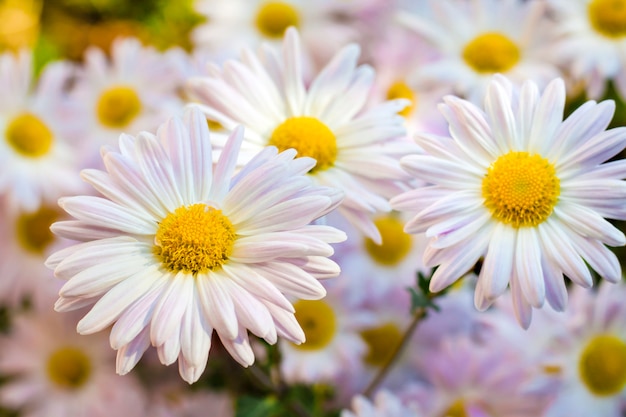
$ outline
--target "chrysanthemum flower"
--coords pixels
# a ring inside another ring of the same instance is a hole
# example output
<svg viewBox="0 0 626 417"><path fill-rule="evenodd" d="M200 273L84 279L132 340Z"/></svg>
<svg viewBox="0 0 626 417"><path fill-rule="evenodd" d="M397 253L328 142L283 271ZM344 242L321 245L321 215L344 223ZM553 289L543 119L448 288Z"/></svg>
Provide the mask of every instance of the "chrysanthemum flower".
<svg viewBox="0 0 626 417"><path fill-rule="evenodd" d="M326 291L316 279L337 276L339 267L327 258L334 252L329 243L345 240L345 234L332 227L308 224L333 209L340 202L341 193L334 189L315 186L305 174L316 162L309 158L294 159L295 151L278 152L272 147L267 147L233 176L244 131L240 128L231 135L217 163L213 165L206 118L197 108L186 111L184 122L174 117L160 127L155 136L144 131L136 137L125 135L120 136L120 151L104 150L103 157L107 172L85 169L82 178L95 187L104 197L77 196L60 199L60 205L77 220L55 223L52 228L55 233L84 242L53 254L47 262L57 276L68 281L62 288L55 309L63 311L94 304L92 308L78 324L77 329L82 334L94 333L111 326L111 346L118 351L117 371L123 374L132 369L150 344L156 347L162 364L170 364L177 360L182 377L190 383L198 379L206 364L214 330L232 356L245 367L252 364L255 358L249 342L248 330L272 344L280 335L296 343L304 343L304 333L295 318L293 307L284 294L307 299L319 299Z"/></svg>
<svg viewBox="0 0 626 417"><path fill-rule="evenodd" d="M70 132L81 123L69 102L64 91L65 84L74 72L72 66L66 62L56 62L45 67L38 80L33 76L32 55L29 51L23 50L17 54L5 53L0 56L0 121L2 128L0 143L0 196L6 196L7 204L19 210L36 211L41 204L54 202L60 195L79 192L82 188L81 183L77 176L79 155L76 149L76 144L70 141Z"/></svg>
<svg viewBox="0 0 626 417"><path fill-rule="evenodd" d="M626 100L626 0L548 0L547 2L554 17L553 25L559 38L552 51L557 63L563 66L576 81L584 81L588 98L597 99L603 95L606 89L607 81L613 80L622 98Z"/></svg>
<svg viewBox="0 0 626 417"><path fill-rule="evenodd" d="M381 391L376 394L373 402L360 395L355 396L352 401L352 410L342 410L341 417L418 417L422 415L417 404L413 403L406 405L390 391Z"/></svg>
<svg viewBox="0 0 626 417"><path fill-rule="evenodd" d="M141 131L154 131L167 116L182 109L182 102L178 96L181 79L176 55L161 54L151 47L143 46L137 38L118 38L111 46L111 57L107 56L104 51L94 46L86 50L83 68L71 91L73 97L83 103L83 117L87 126L82 136L95 152L103 145L114 145L122 132L135 134Z"/></svg>
<svg viewBox="0 0 626 417"><path fill-rule="evenodd" d="M206 22L196 26L190 35L196 49L206 50L215 55L232 57L237 55L242 48L256 48L262 43L279 45L288 27L294 27L299 30L307 47L307 51L315 61L326 59L350 41L355 41L358 34L356 28L347 22L355 19L361 1L352 5L347 2L337 2L333 0L320 0L313 2L305 0L284 0L280 1L264 0L232 0L225 2L218 0L195 0L194 6L198 13L206 17ZM319 33L327 33L323 40ZM344 19L337 19L340 14Z"/></svg>
<svg viewBox="0 0 626 417"><path fill-rule="evenodd" d="M584 291L578 288L574 288L571 299L571 307L564 315L561 325L566 334L556 334L549 328L545 330L542 358L545 362L545 369L562 380L562 387L559 391L554 402L545 415L549 417L562 417L580 415L596 415L606 417L621 417L626 410L625 402L626 394L626 307L624 303L626 288L622 282L618 286L604 282L599 285L598 291Z"/></svg>
<svg viewBox="0 0 626 417"><path fill-rule="evenodd" d="M373 83L374 72L370 66L357 66L359 46L351 45L341 50L311 83L307 88L303 79L301 48L298 32L290 27L285 36L282 59L269 50L264 63L249 50L244 50L242 61L227 61L222 71L214 68L210 77L192 78L189 83L190 95L201 103L208 118L216 121L230 131L238 124L246 125L244 149L255 152L267 145L273 145L282 150L292 148L298 150L298 155L312 157L317 161L309 174L319 184L339 188L345 192L345 198L338 210L355 225L379 243L380 235L371 218L372 214L389 211L388 198L400 191L399 182L408 178L399 165L399 157L413 150L414 145L404 137L403 118L396 113L409 103L401 99L388 101L369 108L364 108Z"/></svg>
<svg viewBox="0 0 626 417"><path fill-rule="evenodd" d="M430 12L422 15L405 12L399 12L399 22L426 39L439 54L438 58L420 65L414 72L415 80L422 86L434 85L447 86L449 93L463 96L474 102L481 100L491 76L496 73L500 73L521 84L526 79L531 79L543 86L552 79L560 75L560 71L547 54L552 41L551 28L544 12L545 2L534 0L480 0L468 2L449 0L430 0Z"/></svg>
<svg viewBox="0 0 626 417"><path fill-rule="evenodd" d="M116 355L108 348L106 335L100 334L83 337L76 334L72 317L52 314L47 303L47 309L16 316L13 321L10 333L0 338L0 371L7 379L0 387L0 401L3 407L19 410L19 415L24 417L61 416L86 416L103 417L111 415L142 416L146 405L145 394L135 377L121 378L111 369Z"/></svg>
<svg viewBox="0 0 626 417"><path fill-rule="evenodd" d="M532 307L541 308L546 299L554 309L563 310L568 302L563 274L579 285L591 287L592 279L587 263L605 279L614 283L622 278L618 258L604 245L621 246L626 242L624 234L603 218L626 219L625 192L626 163L622 161L602 163L621 151L626 144L626 128L606 129L614 111L614 102L587 102L563 121L565 90L562 79L553 80L541 96L535 83L528 81L515 94L508 80L497 75L489 86L484 111L473 104L455 97L446 97L440 109L450 124L451 138L425 134L418 136L417 141L428 154L406 156L402 161L404 168L431 185L396 196L391 202L395 209L414 212L416 216L404 227L411 233L425 232L431 239L425 254L425 263L430 266L439 265L431 280L431 290L437 292L450 285L484 257L475 292L475 305L484 310L510 285L519 322L527 328L531 320Z"/></svg>

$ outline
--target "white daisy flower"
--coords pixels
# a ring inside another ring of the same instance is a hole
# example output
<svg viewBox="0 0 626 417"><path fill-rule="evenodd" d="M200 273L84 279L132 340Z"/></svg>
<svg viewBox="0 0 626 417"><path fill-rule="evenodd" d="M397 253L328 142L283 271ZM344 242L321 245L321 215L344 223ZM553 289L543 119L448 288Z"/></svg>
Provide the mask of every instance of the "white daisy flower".
<svg viewBox="0 0 626 417"><path fill-rule="evenodd" d="M23 50L16 55L9 53L0 55L0 129L2 136L0 144L0 196L6 196L7 204L18 210L35 211L42 203L55 201L60 195L78 192L83 188L81 182L77 177L79 156L73 143L70 142L69 133L77 123L81 123L71 111L63 89L73 70L68 63L58 62L45 67L38 80L33 77L32 56L29 51Z"/></svg>
<svg viewBox="0 0 626 417"><path fill-rule="evenodd" d="M194 7L199 14L206 17L206 22L195 27L191 33L191 37L196 49L207 50L218 56L229 55L233 58L243 48L256 48L262 43L270 43L279 45L288 27L294 27L299 30L307 47L307 53L311 53L311 57L314 61L325 60L348 42L356 40L358 34L357 29L346 24L352 10L357 11L357 5L350 5L332 0L321 0L313 2L305 0L285 0L281 1L261 0L231 0L227 2L216 0L195 0ZM324 33L329 36L320 37L318 33Z"/></svg>
<svg viewBox="0 0 626 417"><path fill-rule="evenodd" d="M38 210L31 212L8 210L0 203L0 240L1 244L0 257L0 304L11 307L19 307L26 299L38 305L43 300L49 300L58 293L60 287L59 280L54 279L53 274L44 264L47 257L55 251L60 249L69 242L54 235L50 230L51 224L62 218L64 213L57 205L42 205Z"/></svg>
<svg viewBox="0 0 626 417"><path fill-rule="evenodd" d="M406 405L390 391L381 391L376 394L373 402L361 395L355 396L352 401L352 410L342 410L340 417L418 417L422 415L417 404L411 403Z"/></svg>
<svg viewBox="0 0 626 417"><path fill-rule="evenodd" d="M307 88L303 79L299 35L292 27L286 32L281 59L269 50L263 62L249 50L244 50L242 60L227 62L222 71L214 68L210 77L192 78L189 82L190 94L201 103L208 118L217 121L229 131L242 122L247 126L245 149L254 152L270 144L282 149L295 148L300 156L310 156L318 162L309 174L317 183L342 189L346 195L338 211L375 241L380 243L380 235L371 218L372 214L390 211L388 198L401 190L399 182L408 179L399 165L399 157L414 149L404 135L403 118L396 113L407 105L407 101L401 99L389 101L370 108L364 108L373 83L374 71L368 66L357 66L359 46L351 45L341 50Z"/></svg>
<svg viewBox="0 0 626 417"><path fill-rule="evenodd" d="M19 415L25 417L69 416L87 416L102 417L114 415L142 416L146 405L145 394L134 377L122 378L113 372L114 355L107 345L107 337L103 334L81 337L76 334L71 316L62 316L47 310L43 310L15 317L9 334L0 339L0 373L7 378L0 387L0 402L4 407L19 410Z"/></svg>
<svg viewBox="0 0 626 417"><path fill-rule="evenodd" d="M356 372L361 365L361 359L366 354L367 346L359 331L374 323L374 315L363 308L346 303L344 295L338 287L334 285L328 288L328 296L322 300L299 300L294 303L296 319L302 327L306 337L306 342L298 345L282 340L280 345L281 355L280 369L286 381L293 383L316 383L320 382L333 384L348 373Z"/></svg>
<svg viewBox="0 0 626 417"><path fill-rule="evenodd" d="M107 171L83 170L82 177L106 197L79 196L60 199L60 205L77 220L55 223L52 228L56 234L85 242L54 253L47 262L57 276L68 281L62 288L55 307L58 312L89 305L94 306L77 325L78 333L91 334L111 326L111 347L118 350L117 372L124 374L131 370L151 343L156 348L162 363L171 364L178 359L180 373L187 382L195 382L205 368L214 329L230 354L244 366L253 364L254 355L249 343L248 330L272 344L281 336L295 343L304 343L304 333L295 318L293 306L283 294L309 299L322 298L326 292L317 279L335 276L339 273L338 265L326 258L334 253L329 243L345 240L345 234L332 227L308 224L333 209L341 199L340 191L315 186L305 174L316 162L309 158L294 159L295 151L278 152L272 147L266 148L233 176L244 130L238 129L232 134L216 164L212 163L209 135L205 117L199 110L192 108L186 112L184 121L174 117L161 126L155 136L144 131L136 137L125 135L120 136L120 152L105 150L102 154Z"/></svg>
<svg viewBox="0 0 626 417"><path fill-rule="evenodd" d="M624 234L603 218L626 219L626 209L624 205L626 168L624 161L602 163L621 151L626 144L626 128L606 129L614 113L614 102L586 102L563 122L565 90L562 79L553 80L541 96L536 83L525 82L518 95L503 76L495 76L488 89L484 111L467 101L449 95L440 107L450 126L451 138L425 134L417 137L418 142L428 154L406 156L402 161L403 167L417 177L432 184L394 197L391 202L395 209L418 213L405 227L409 233L425 233L431 240L423 258L427 266L439 265L430 282L431 291L437 292L450 285L469 270L483 256L484 260L476 286L474 303L483 311L510 285L519 322L526 328L531 320L532 307L541 308L546 299L555 310L563 310L568 302L563 274L579 285L591 287L592 279L587 263L605 279L614 282L621 279L620 263L614 253L605 246L622 246L626 241Z"/></svg>
<svg viewBox="0 0 626 417"><path fill-rule="evenodd" d="M414 78L420 86L439 85L448 87L450 93L465 97L474 102L481 100L492 74L501 73L518 83L530 78L542 86L561 74L556 65L550 62L547 52L552 39L551 30L544 12L544 2L537 0L479 0L473 1L429 0L431 12L421 16L407 12L400 12L398 16L400 23L424 37L439 53L440 57L416 68Z"/></svg>
<svg viewBox="0 0 626 417"><path fill-rule="evenodd" d="M72 89L72 96L83 104L83 117L87 126L83 136L87 136L95 153L102 145L114 145L122 131L135 134L141 131L154 131L166 117L182 109L182 102L178 96L178 89L182 83L177 54L161 54L151 47L143 46L138 39L130 38L120 38L115 40L111 46L111 54L109 58L102 49L91 46L85 53L83 69Z"/></svg>
<svg viewBox="0 0 626 417"><path fill-rule="evenodd" d="M554 26L559 38L552 51L557 62L570 73L576 81L584 81L586 88L586 92L589 98L597 99L604 94L608 80L613 80L622 98L626 100L626 1L620 0L547 0L548 4L555 20Z"/></svg>
<svg viewBox="0 0 626 417"><path fill-rule="evenodd" d="M626 409L625 403L626 395L626 307L624 303L626 288L622 283L616 286L605 282L599 286L598 292L586 291L575 288L572 295L572 306L566 313L566 320L561 324L567 331L568 335L559 337L552 333L548 334L550 344L544 345L543 356L551 359L546 368L561 379L563 385L551 407L547 410L546 417L584 416L593 415L608 417L621 417Z"/></svg>

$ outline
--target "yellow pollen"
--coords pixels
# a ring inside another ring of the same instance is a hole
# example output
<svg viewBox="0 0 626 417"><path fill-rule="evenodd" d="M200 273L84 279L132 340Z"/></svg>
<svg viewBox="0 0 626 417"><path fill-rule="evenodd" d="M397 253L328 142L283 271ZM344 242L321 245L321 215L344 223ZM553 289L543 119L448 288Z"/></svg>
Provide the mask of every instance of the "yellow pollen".
<svg viewBox="0 0 626 417"><path fill-rule="evenodd" d="M47 154L52 146L54 138L51 130L36 116L30 113L22 113L10 121L5 131L5 137L9 145L18 153L27 157L40 157Z"/></svg>
<svg viewBox="0 0 626 417"><path fill-rule="evenodd" d="M468 415L466 411L465 406L462 400L457 400L443 413L441 417L468 417Z"/></svg>
<svg viewBox="0 0 626 417"><path fill-rule="evenodd" d="M324 124L314 117L300 116L302 117L293 117L286 120L273 131L268 144L275 146L281 151L292 148L296 149L299 157L311 157L318 162L311 171L322 170L333 166L337 156L337 149L336 138L333 132Z"/></svg>
<svg viewBox="0 0 626 417"><path fill-rule="evenodd" d="M335 335L336 329L336 316L331 306L324 301L320 300L300 300L294 303L295 313L295 317L305 333L306 342L299 345L293 345L297 348L309 351L321 349L328 345Z"/></svg>
<svg viewBox="0 0 626 417"><path fill-rule="evenodd" d="M386 96L388 100L400 99L407 99L412 103L399 112L400 116L409 117L415 108L417 101L417 97L415 93L405 82L401 81L396 81L388 88Z"/></svg>
<svg viewBox="0 0 626 417"><path fill-rule="evenodd" d="M626 0L593 0L588 5L588 15L591 26L601 35L611 38L623 38L626 34Z"/></svg>
<svg viewBox="0 0 626 417"><path fill-rule="evenodd" d="M482 194L485 199L484 205L491 211L494 218L515 228L536 226L546 220L551 214L560 194L560 183L553 164L539 155L513 151L499 157L489 168L482 182Z"/></svg>
<svg viewBox="0 0 626 417"><path fill-rule="evenodd" d="M401 262L411 250L412 244L412 237L403 231L403 223L395 216L378 217L374 222L380 232L382 239L382 245L376 244L373 240L366 238L364 244L367 253L378 263L387 266L394 266Z"/></svg>
<svg viewBox="0 0 626 417"><path fill-rule="evenodd" d="M112 128L123 128L129 125L137 116L141 112L142 104L139 97L133 88L126 86L115 86L104 91L101 95L97 103L97 116L100 122L105 126Z"/></svg>
<svg viewBox="0 0 626 417"><path fill-rule="evenodd" d="M369 350L367 354L364 358L364 362L369 365L377 367L384 366L391 357L394 351L401 341L402 337L402 332L395 323L387 323L382 325L364 330L360 333L367 345Z"/></svg>
<svg viewBox="0 0 626 417"><path fill-rule="evenodd" d="M496 32L488 32L480 35L469 42L462 51L462 56L464 60L471 68L480 73L491 73L506 72L517 64L520 58L520 52L518 46L506 36Z"/></svg>
<svg viewBox="0 0 626 417"><path fill-rule="evenodd" d="M48 245L54 241L54 236L50 230L50 226L59 218L59 211L46 206L41 206L37 211L30 213L23 213L17 218L16 225L17 240L24 249L36 254L43 254Z"/></svg>
<svg viewBox="0 0 626 417"><path fill-rule="evenodd" d="M187 207L179 207L173 212L168 214L160 223L155 238L154 253L160 260L165 268L173 272L181 271L192 274L200 273L216 269L225 263L232 252L236 236L235 230L231 222L221 211L202 204L195 204Z"/></svg>
<svg viewBox="0 0 626 417"><path fill-rule="evenodd" d="M255 20L256 28L265 36L271 38L281 38L287 28L291 26L298 27L300 19L297 9L290 4L285 2L275 1L271 1L263 4L258 11Z"/></svg>
<svg viewBox="0 0 626 417"><path fill-rule="evenodd" d="M85 384L89 378L91 373L91 362L89 358L84 352L77 348L73 347L65 347L55 351L49 358L47 364L47 372L50 380L62 388L71 389L75 389L79 388Z"/></svg>
<svg viewBox="0 0 626 417"><path fill-rule="evenodd" d="M607 334L595 336L587 345L580 356L578 369L581 379L586 387L594 394L598 396L612 396L622 391L626 384L626 343L618 337Z"/></svg>

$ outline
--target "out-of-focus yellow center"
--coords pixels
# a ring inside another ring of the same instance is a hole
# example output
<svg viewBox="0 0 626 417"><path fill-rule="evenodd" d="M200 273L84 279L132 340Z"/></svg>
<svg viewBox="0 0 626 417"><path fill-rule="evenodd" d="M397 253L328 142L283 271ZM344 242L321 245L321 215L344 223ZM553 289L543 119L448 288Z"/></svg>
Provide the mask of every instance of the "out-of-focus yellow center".
<svg viewBox="0 0 626 417"><path fill-rule="evenodd" d="M395 216L378 217L374 222L380 232L382 239L381 245L376 244L373 240L365 237L365 248L368 254L378 263L387 266L394 266L402 262L410 251L412 246L412 239L410 235L404 232L404 227L402 222Z"/></svg>
<svg viewBox="0 0 626 417"><path fill-rule="evenodd" d="M579 361L579 374L585 386L594 394L600 396L612 396L622 391L626 384L626 345L623 340L613 335L607 334L603 334L592 338L582 352Z"/></svg>
<svg viewBox="0 0 626 417"><path fill-rule="evenodd" d="M515 228L536 226L546 220L551 214L560 194L560 180L556 175L555 166L538 154L531 155L526 152L510 152L499 157L489 168L482 182L482 194L485 199L484 205L491 211L494 218Z"/></svg>
<svg viewBox="0 0 626 417"><path fill-rule="evenodd" d="M336 332L336 316L331 306L323 300L299 300L294 303L295 313L295 317L302 328L307 341L299 345L294 345L296 348L309 351L322 349L330 343Z"/></svg>
<svg viewBox="0 0 626 417"><path fill-rule="evenodd" d="M260 33L269 38L281 38L287 28L291 26L298 27L300 20L298 10L292 5L286 2L274 1L269 1L261 5L257 12L255 20L256 26Z"/></svg>
<svg viewBox="0 0 626 417"><path fill-rule="evenodd" d="M415 108L417 103L417 97L414 91L403 81L396 81L388 88L386 96L388 100L400 99L407 99L412 103L399 112L399 114L405 117L409 117Z"/></svg>
<svg viewBox="0 0 626 417"><path fill-rule="evenodd" d="M115 86L103 91L98 101L96 110L98 119L102 125L112 128L123 128L129 125L139 114L142 108L142 104L138 95L134 89L128 86Z"/></svg>
<svg viewBox="0 0 626 417"><path fill-rule="evenodd" d="M393 323L386 323L376 327L363 330L360 334L368 346L368 352L364 358L364 362L369 365L377 367L384 365L391 357L394 351L401 341L403 332Z"/></svg>
<svg viewBox="0 0 626 417"><path fill-rule="evenodd" d="M18 153L24 156L33 158L40 157L47 154L50 150L54 140L53 133L43 121L33 114L26 112L18 115L9 122L5 131L5 137L8 144Z"/></svg>
<svg viewBox="0 0 626 417"><path fill-rule="evenodd" d="M70 389L77 389L84 385L88 380L91 374L92 366L89 357L80 349L73 347L66 347L56 350L49 358L47 364L47 370L48 376L53 383L63 388Z"/></svg>
<svg viewBox="0 0 626 417"><path fill-rule="evenodd" d="M155 239L154 253L160 260L165 268L173 272L181 271L192 274L200 273L216 269L225 263L232 251L236 237L235 229L230 221L221 211L202 204L195 204L187 207L180 207L173 212L168 214L159 224Z"/></svg>
<svg viewBox="0 0 626 417"><path fill-rule="evenodd" d="M610 38L621 38L626 36L626 0L593 0L588 5L588 15L591 26L600 34Z"/></svg>
<svg viewBox="0 0 626 417"><path fill-rule="evenodd" d="M464 48L462 52L462 56L465 62L474 70L479 73L504 73L516 65L520 59L521 54L519 48L514 42L504 35L496 32L488 32L480 35L469 42Z"/></svg>
<svg viewBox="0 0 626 417"><path fill-rule="evenodd" d="M58 219L59 211L47 206L42 206L37 211L29 213L23 213L17 218L16 227L17 240L22 247L28 251L37 254L42 254L50 243L54 242L54 236L50 230L50 226Z"/></svg>
<svg viewBox="0 0 626 417"><path fill-rule="evenodd" d="M268 144L275 146L281 151L291 148L296 148L298 157L310 157L316 160L317 163L311 172L328 168L334 165L337 155L337 147L336 138L333 132L323 123L314 117L301 116L299 117L292 117L286 120L273 131Z"/></svg>
<svg viewBox="0 0 626 417"><path fill-rule="evenodd" d="M464 402L461 400L457 400L440 416L443 417L468 417L468 415L465 408Z"/></svg>

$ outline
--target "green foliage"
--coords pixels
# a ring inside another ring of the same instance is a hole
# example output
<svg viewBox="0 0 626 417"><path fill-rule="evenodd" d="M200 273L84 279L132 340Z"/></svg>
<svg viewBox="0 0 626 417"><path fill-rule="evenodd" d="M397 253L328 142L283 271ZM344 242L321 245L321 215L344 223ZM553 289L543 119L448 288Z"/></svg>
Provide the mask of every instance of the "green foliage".
<svg viewBox="0 0 626 417"><path fill-rule="evenodd" d="M437 298L445 294L448 290L448 288L436 293L431 292L429 288L430 280L435 270L434 268L428 276L427 276L420 272L417 273L416 283L416 287L408 287L407 290L409 291L411 298L411 313L415 313L416 309L425 309L425 316L429 310L439 311L439 306L433 301Z"/></svg>

